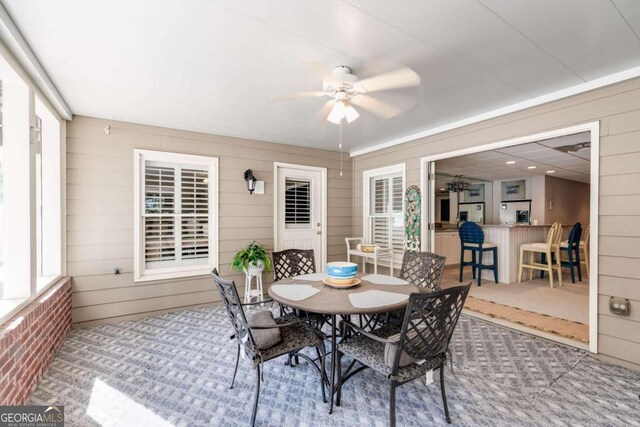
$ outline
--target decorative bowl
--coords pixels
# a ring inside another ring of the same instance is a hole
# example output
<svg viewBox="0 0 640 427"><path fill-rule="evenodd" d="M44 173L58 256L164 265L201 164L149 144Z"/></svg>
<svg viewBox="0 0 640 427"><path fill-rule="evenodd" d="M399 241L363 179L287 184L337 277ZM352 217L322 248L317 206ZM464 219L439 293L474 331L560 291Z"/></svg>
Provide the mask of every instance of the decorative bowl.
<svg viewBox="0 0 640 427"><path fill-rule="evenodd" d="M354 278L356 274L358 269L358 265L354 263L348 262L331 262L327 264L327 273L330 278L335 279L350 279Z"/></svg>

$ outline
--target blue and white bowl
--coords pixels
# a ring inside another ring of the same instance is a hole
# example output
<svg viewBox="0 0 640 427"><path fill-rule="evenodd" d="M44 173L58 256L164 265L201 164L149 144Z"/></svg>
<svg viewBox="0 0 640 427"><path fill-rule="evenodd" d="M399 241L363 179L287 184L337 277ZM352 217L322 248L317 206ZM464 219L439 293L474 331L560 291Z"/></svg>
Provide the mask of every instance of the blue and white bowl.
<svg viewBox="0 0 640 427"><path fill-rule="evenodd" d="M351 279L355 277L358 269L358 265L354 263L348 262L331 262L327 264L327 274L330 278L335 279Z"/></svg>

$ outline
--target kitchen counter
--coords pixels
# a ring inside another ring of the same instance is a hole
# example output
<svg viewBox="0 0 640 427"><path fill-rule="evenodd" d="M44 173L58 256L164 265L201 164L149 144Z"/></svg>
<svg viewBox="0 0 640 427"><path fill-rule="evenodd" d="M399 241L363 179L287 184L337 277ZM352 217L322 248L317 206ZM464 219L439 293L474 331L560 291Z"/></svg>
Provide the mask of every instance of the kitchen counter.
<svg viewBox="0 0 640 427"><path fill-rule="evenodd" d="M545 242L550 225L529 225L507 224L497 224L495 225L480 225L484 233L486 242L495 243L498 247L498 268L499 282L508 284L517 282L517 277L519 261L519 249L521 245L526 243ZM483 262L485 264L493 264L491 252L485 252ZM493 271L483 271L483 279L489 280L493 280Z"/></svg>

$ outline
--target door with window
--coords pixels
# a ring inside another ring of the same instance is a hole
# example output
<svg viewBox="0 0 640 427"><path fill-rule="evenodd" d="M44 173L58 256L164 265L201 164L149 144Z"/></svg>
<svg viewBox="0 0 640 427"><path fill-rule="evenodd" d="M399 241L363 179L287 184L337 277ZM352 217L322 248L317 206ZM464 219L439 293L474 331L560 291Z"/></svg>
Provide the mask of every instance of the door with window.
<svg viewBox="0 0 640 427"><path fill-rule="evenodd" d="M324 247L326 228L323 217L323 203L326 186L322 170L317 168L282 166L276 165L277 185L277 234L275 242L275 250L296 249L314 249L317 270L322 270L325 260Z"/></svg>

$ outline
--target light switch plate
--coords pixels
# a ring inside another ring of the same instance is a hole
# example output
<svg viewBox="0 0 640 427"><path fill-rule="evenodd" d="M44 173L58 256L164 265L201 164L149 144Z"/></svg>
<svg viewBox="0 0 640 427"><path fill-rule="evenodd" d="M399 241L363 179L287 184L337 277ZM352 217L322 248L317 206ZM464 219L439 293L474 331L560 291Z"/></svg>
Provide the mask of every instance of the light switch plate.
<svg viewBox="0 0 640 427"><path fill-rule="evenodd" d="M609 306L611 312L615 314L621 315L628 316L630 312L630 303L629 299L614 297L610 297Z"/></svg>
<svg viewBox="0 0 640 427"><path fill-rule="evenodd" d="M264 194L265 189L265 185L264 181L256 181L256 185L255 187L254 194Z"/></svg>

